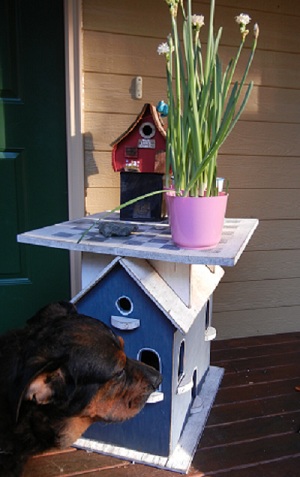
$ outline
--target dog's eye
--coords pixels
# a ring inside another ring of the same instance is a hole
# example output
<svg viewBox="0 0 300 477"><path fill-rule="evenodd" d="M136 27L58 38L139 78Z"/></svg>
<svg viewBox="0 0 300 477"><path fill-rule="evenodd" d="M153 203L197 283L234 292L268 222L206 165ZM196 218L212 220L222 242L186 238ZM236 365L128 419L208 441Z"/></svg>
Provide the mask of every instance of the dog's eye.
<svg viewBox="0 0 300 477"><path fill-rule="evenodd" d="M116 373L114 377L117 379L122 379L120 378L124 377L125 373L125 369L121 370L120 372Z"/></svg>

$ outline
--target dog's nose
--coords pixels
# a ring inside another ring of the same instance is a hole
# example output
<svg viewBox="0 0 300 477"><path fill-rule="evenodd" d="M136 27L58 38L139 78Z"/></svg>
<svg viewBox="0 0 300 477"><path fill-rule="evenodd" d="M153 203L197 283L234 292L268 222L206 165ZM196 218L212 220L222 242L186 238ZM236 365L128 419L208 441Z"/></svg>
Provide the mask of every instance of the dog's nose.
<svg viewBox="0 0 300 477"><path fill-rule="evenodd" d="M156 390L158 388L162 381L162 376L159 372L158 375L155 380L153 384Z"/></svg>
<svg viewBox="0 0 300 477"><path fill-rule="evenodd" d="M147 370L148 378L150 382L154 389L157 389L161 383L162 381L162 375L154 368L150 366L147 366Z"/></svg>
<svg viewBox="0 0 300 477"><path fill-rule="evenodd" d="M158 370L151 366L147 364L140 361L134 360L127 358L127 365L129 369L133 369L137 371L143 375L145 380L146 380L151 387L155 390L158 388L162 381L162 376L160 372Z"/></svg>

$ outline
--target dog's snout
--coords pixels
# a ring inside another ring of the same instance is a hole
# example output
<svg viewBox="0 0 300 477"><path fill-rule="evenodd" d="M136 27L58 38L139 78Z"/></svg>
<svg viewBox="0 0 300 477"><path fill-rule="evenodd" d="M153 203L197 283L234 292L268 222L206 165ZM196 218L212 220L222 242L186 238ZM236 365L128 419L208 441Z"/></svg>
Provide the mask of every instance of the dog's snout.
<svg viewBox="0 0 300 477"><path fill-rule="evenodd" d="M160 385L162 381L162 377L159 373L159 375L153 384L154 388L157 389Z"/></svg>
<svg viewBox="0 0 300 477"><path fill-rule="evenodd" d="M147 364L140 361L134 360L127 358L127 365L128 369L134 369L136 373L137 372L144 377L144 381L153 388L153 390L157 389L161 383L162 381L162 376L160 372L158 370L151 366Z"/></svg>
<svg viewBox="0 0 300 477"><path fill-rule="evenodd" d="M154 389L158 388L162 381L162 376L161 374L157 372L159 374L156 377L155 379L154 377L153 386L156 388Z"/></svg>
<svg viewBox="0 0 300 477"><path fill-rule="evenodd" d="M150 383L154 389L157 389L161 383L162 381L162 376L156 369L149 366L148 367L148 375Z"/></svg>

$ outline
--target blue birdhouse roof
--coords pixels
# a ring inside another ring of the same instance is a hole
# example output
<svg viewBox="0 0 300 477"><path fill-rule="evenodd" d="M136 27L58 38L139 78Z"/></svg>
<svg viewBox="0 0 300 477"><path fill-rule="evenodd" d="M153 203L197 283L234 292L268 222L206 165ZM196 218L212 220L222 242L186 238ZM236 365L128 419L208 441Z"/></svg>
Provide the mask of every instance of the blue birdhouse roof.
<svg viewBox="0 0 300 477"><path fill-rule="evenodd" d="M75 304L81 297L85 295L93 288L119 263L134 281L155 304L172 324L177 329L184 334L188 332L198 315L200 310L205 306L209 297L213 292L223 275L223 271L219 266L214 274L211 272L208 267L199 265L199 273L193 273L193 279L197 292L193 301L192 306L187 306L163 278L159 274L147 260L135 258L126 258L116 257L108 266L104 268L93 283L79 293L73 300Z"/></svg>

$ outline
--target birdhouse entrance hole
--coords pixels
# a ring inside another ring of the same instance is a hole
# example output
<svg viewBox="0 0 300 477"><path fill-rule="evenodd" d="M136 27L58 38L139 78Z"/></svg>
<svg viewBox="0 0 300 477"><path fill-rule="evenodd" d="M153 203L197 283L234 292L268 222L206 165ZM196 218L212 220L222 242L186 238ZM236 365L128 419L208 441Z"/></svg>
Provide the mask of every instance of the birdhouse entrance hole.
<svg viewBox="0 0 300 477"><path fill-rule="evenodd" d="M152 123L148 122L144 122L140 127L139 131L140 135L144 138L151 138L155 135L155 131L156 131L155 127Z"/></svg>
<svg viewBox="0 0 300 477"><path fill-rule="evenodd" d="M161 361L159 356L158 353L151 349L141 349L138 355L138 359L145 364L146 364L154 368L158 371L161 372ZM150 396L147 401L148 404L153 404L164 400L164 395L162 391L162 385L160 385L157 391L154 391Z"/></svg>
<svg viewBox="0 0 300 477"><path fill-rule="evenodd" d="M193 373L193 386L191 392L192 399L196 399L195 398L197 395L198 390L197 387L197 369L195 369Z"/></svg>
<svg viewBox="0 0 300 477"><path fill-rule="evenodd" d="M126 296L122 296L118 298L116 302L116 306L120 313L125 316L129 314L133 311L133 304L129 297Z"/></svg>
<svg viewBox="0 0 300 477"><path fill-rule="evenodd" d="M206 305L206 309L205 324L205 328L209 328L207 327L210 326L211 317L210 308L210 300L208 300Z"/></svg>
<svg viewBox="0 0 300 477"><path fill-rule="evenodd" d="M184 376L184 368L185 350L185 342L184 340L181 342L179 354L178 371L178 384Z"/></svg>
<svg viewBox="0 0 300 477"><path fill-rule="evenodd" d="M144 363L154 368L158 371L160 372L161 370L160 359L157 353L154 351L150 349L142 349L139 353L139 360Z"/></svg>

